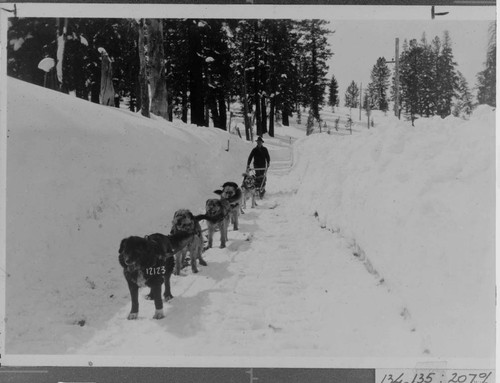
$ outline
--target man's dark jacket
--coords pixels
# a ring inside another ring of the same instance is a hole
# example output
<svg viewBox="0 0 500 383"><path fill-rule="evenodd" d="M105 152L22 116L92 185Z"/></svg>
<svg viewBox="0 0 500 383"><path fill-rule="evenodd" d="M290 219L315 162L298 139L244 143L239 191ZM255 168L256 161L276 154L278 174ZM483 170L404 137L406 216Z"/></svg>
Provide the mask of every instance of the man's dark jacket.
<svg viewBox="0 0 500 383"><path fill-rule="evenodd" d="M266 168L268 165L269 167L270 159L269 153L266 147L262 146L261 147L255 146L257 147L253 148L248 158L247 165L247 167L249 167L251 162L252 162L252 158L254 161L254 167L257 168Z"/></svg>

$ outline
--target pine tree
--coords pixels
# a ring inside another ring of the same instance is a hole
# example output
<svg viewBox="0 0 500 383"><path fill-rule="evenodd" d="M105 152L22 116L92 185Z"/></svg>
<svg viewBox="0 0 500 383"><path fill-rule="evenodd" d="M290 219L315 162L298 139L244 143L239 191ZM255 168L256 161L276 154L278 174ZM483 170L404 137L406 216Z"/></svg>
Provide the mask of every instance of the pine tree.
<svg viewBox="0 0 500 383"><path fill-rule="evenodd" d="M169 95L170 114L172 118L174 114L185 123L188 123L189 103L189 76L188 57L189 53L188 46L188 31L189 25L187 20L171 19L166 19L164 22L164 28L166 32L164 37L164 41L166 60L167 82L167 88Z"/></svg>
<svg viewBox="0 0 500 383"><path fill-rule="evenodd" d="M419 79L420 107L420 114L427 117L434 115L436 112L436 97L439 87L437 77L437 65L436 63L440 48L440 40L436 37L434 41L437 51L433 50L432 46L426 42L427 40L424 34L421 40L420 49L419 65L420 71Z"/></svg>
<svg viewBox="0 0 500 383"><path fill-rule="evenodd" d="M246 140L253 140L253 135L251 117L251 84L253 72L251 51L250 46L250 40L253 35L253 25L247 20L228 20L230 32L230 43L229 47L233 59L231 63L231 68L234 73L234 80L232 84L234 91L239 97L241 101L245 128Z"/></svg>
<svg viewBox="0 0 500 383"><path fill-rule="evenodd" d="M423 48L419 46L416 40L411 40L407 49L405 49L402 53L400 61L400 73L401 95L401 105L405 113L412 122L412 126L415 120L421 111L420 92L420 79L421 77L419 71L420 58L423 50Z"/></svg>
<svg viewBox="0 0 500 383"><path fill-rule="evenodd" d="M457 86L457 77L455 69L456 64L453 59L452 44L448 31L444 32L442 49L440 54L437 58L437 70L436 83L438 92L436 97L437 103L435 112L443 118L451 114L452 110L452 101L455 94L455 90Z"/></svg>
<svg viewBox="0 0 500 383"><path fill-rule="evenodd" d="M477 78L478 82L477 84L478 88L477 99L480 104L487 104L494 107L496 106L496 24L494 21L490 27L489 31L490 39L488 45L487 56L484 70L478 73Z"/></svg>
<svg viewBox="0 0 500 383"><path fill-rule="evenodd" d="M458 71L457 74L458 78L457 87L457 93L454 104L453 109L453 115L456 117L462 117L467 118L472 114L473 108L473 97L471 93L466 80L462 73Z"/></svg>
<svg viewBox="0 0 500 383"><path fill-rule="evenodd" d="M225 25L222 20L212 19L206 21L206 26L203 30L203 56L205 63L205 71L204 75L206 84L206 101L207 105L210 110L214 126L221 129L226 130L227 116L227 102L231 88L230 83L230 79L232 75L230 66L231 58L228 46L228 37L224 29Z"/></svg>
<svg viewBox="0 0 500 383"><path fill-rule="evenodd" d="M320 121L320 110L324 103L324 95L326 87L326 81L325 77L328 71L327 60L331 57L332 53L328 46L327 36L331 32L325 27L329 22L322 20L306 20L301 23L304 54L303 59L304 69L304 97L316 120Z"/></svg>
<svg viewBox="0 0 500 383"><path fill-rule="evenodd" d="M334 75L332 75L332 78L330 82L329 88L329 92L328 105L332 107L332 110L334 113L335 107L338 103L338 83Z"/></svg>
<svg viewBox="0 0 500 383"><path fill-rule="evenodd" d="M269 67L268 86L267 90L269 101L269 123L268 132L270 136L274 136L274 120L277 114L281 115L282 123L285 127L289 125L289 117L294 107L296 96L294 89L299 80L299 75L294 64L299 54L297 48L299 36L297 32L296 22L292 20L267 20L265 24L269 38L268 53L267 51Z"/></svg>
<svg viewBox="0 0 500 383"><path fill-rule="evenodd" d="M377 58L377 62L373 68L371 74L371 82L368 86L368 90L370 102L370 109L378 109L384 112L388 110L388 102L387 91L389 87L389 83L390 71L387 66L385 58Z"/></svg>
<svg viewBox="0 0 500 383"><path fill-rule="evenodd" d="M350 85L348 87L345 94L345 106L351 108L357 108L359 105L359 100L360 92L358 87L354 81L352 81Z"/></svg>

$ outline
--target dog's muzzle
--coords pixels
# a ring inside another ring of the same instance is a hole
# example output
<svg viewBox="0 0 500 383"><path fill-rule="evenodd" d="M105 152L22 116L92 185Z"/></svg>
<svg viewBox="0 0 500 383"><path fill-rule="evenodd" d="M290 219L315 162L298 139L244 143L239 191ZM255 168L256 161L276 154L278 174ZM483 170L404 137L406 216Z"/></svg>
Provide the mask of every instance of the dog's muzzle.
<svg viewBox="0 0 500 383"><path fill-rule="evenodd" d="M187 224L178 225L177 227L179 231L189 232L193 230L193 225L190 223L185 223Z"/></svg>
<svg viewBox="0 0 500 383"><path fill-rule="evenodd" d="M217 216L215 215L219 214L219 208L215 207L213 208L207 208L206 212L208 216Z"/></svg>
<svg viewBox="0 0 500 383"><path fill-rule="evenodd" d="M136 263L136 262L126 255L124 255L123 260L129 271L134 271L140 268Z"/></svg>
<svg viewBox="0 0 500 383"><path fill-rule="evenodd" d="M226 191L221 194L221 197L226 199L230 199L236 194L232 191L230 191L226 192Z"/></svg>

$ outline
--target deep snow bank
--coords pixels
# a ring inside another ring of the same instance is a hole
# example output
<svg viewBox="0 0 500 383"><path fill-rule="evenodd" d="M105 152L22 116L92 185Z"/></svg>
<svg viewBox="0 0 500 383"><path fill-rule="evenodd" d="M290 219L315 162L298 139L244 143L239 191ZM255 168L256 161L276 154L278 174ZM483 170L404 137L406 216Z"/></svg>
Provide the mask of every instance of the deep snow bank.
<svg viewBox="0 0 500 383"><path fill-rule="evenodd" d="M154 232L168 232L174 211L185 207L196 213L204 210L205 199L217 197L212 192L228 179L239 183L251 145L220 130L148 119L125 110L102 106L9 78L8 85L7 198L7 244L6 347L8 353L58 353L69 344L76 344L117 311L122 297L128 295L117 260L119 241L128 235L143 235ZM55 329L59 335L50 337ZM230 151L226 151L229 139Z"/></svg>
<svg viewBox="0 0 500 383"><path fill-rule="evenodd" d="M377 119L378 127L352 136L333 136L318 134L300 140L295 144L296 164L287 181L288 189L297 190L295 203L310 214L317 212L321 224L347 238L362 249L391 292L400 295L403 302L407 302L408 313L418 325L421 332L428 334L426 347L435 355L449 355L443 350L456 350L457 355L470 357L491 356L494 349L495 247L495 113L487 107L480 107L469 121L449 117L417 120L416 127L389 117Z"/></svg>

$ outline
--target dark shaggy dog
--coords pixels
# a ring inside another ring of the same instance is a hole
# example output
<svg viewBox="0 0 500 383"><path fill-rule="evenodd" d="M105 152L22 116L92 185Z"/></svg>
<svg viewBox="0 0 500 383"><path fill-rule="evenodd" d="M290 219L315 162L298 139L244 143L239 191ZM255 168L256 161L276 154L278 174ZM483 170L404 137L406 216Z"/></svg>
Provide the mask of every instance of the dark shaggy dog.
<svg viewBox="0 0 500 383"><path fill-rule="evenodd" d="M131 309L128 319L137 319L139 310L138 291L140 287L148 286L151 290L149 296L155 303L155 309L154 319L160 319L164 317L161 289L162 284L165 283L165 290L164 294L165 302L173 298L170 289L170 279L174 266L174 261L173 256L176 252L185 247L192 238L194 234L184 233L168 236L158 233L144 237L132 236L122 240L119 249L119 262L123 269L124 275L129 287L131 299Z"/></svg>
<svg viewBox="0 0 500 383"><path fill-rule="evenodd" d="M241 187L243 194L242 203L242 207L241 212L244 213L242 209L246 209L246 201L251 198L251 207L254 208L257 206L256 199L256 195L258 194L258 190L256 186L256 178L254 174L242 173L243 179Z"/></svg>
<svg viewBox="0 0 500 383"><path fill-rule="evenodd" d="M222 185L222 190L217 190L213 193L219 194L222 200L228 200L230 207L230 219L233 224L233 230L238 230L239 221L238 221L241 207L240 205L242 198L242 191L236 183L232 182L227 182Z"/></svg>
<svg viewBox="0 0 500 383"><path fill-rule="evenodd" d="M199 216L194 216L188 209L181 209L175 212L172 224L171 235L178 235L182 233L188 233L193 234L192 240L182 249L175 254L175 267L174 274L179 275L187 254L189 252L191 260L191 268L193 273L198 273L197 262L204 266L208 266L202 257L203 247L203 242L202 231L199 222Z"/></svg>

